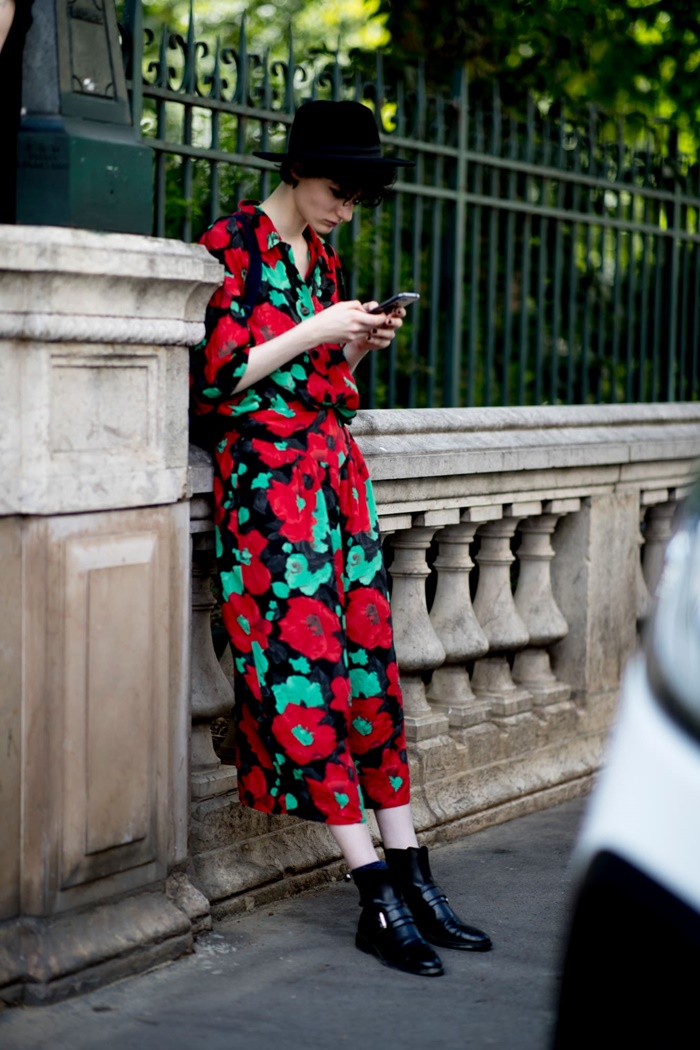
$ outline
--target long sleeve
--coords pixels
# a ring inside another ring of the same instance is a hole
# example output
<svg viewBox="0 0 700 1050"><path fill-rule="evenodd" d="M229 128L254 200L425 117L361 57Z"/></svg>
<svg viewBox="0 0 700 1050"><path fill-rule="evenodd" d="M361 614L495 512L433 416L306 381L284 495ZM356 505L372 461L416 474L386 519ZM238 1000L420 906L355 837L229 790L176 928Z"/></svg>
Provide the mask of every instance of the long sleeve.
<svg viewBox="0 0 700 1050"><path fill-rule="evenodd" d="M205 338L190 351L191 391L196 414L206 414L223 402L230 399L234 388L245 372L249 353L254 341L241 301L245 291L245 281L249 260L242 233L235 219L231 217L218 220L208 229L200 241L225 267L224 282L211 298L205 314Z"/></svg>

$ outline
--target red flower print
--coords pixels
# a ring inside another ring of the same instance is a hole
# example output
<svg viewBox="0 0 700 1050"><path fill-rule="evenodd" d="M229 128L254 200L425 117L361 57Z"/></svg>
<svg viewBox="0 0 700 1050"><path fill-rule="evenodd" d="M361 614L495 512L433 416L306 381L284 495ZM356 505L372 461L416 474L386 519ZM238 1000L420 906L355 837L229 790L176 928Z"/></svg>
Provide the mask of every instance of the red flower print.
<svg viewBox="0 0 700 1050"><path fill-rule="evenodd" d="M330 702L329 707L333 710L342 712L344 714L349 727L351 713L350 700L350 684L349 679L345 676L340 675L332 679L331 684L331 691L333 698Z"/></svg>
<svg viewBox="0 0 700 1050"><path fill-rule="evenodd" d="M238 774L238 785L241 801L263 812L271 813L275 805L275 800L268 792L265 774L260 767L255 766L248 772ZM252 797L252 803L247 796Z"/></svg>
<svg viewBox="0 0 700 1050"><path fill-rule="evenodd" d="M311 541L313 537L313 527L316 521L314 513L316 505L316 495L319 486L317 482L307 488L304 483L305 476L299 468L294 468L288 482L272 481L268 491L269 503L275 516L283 523L280 528L281 535L293 542Z"/></svg>
<svg viewBox="0 0 700 1050"><path fill-rule="evenodd" d="M261 460L265 466L273 468L288 464L294 463L301 453L297 450L289 448L277 448L275 444L270 442L257 439L252 439L252 448L257 452Z"/></svg>
<svg viewBox="0 0 700 1050"><path fill-rule="evenodd" d="M408 767L396 751L385 750L381 765L378 769L364 768L361 777L361 785L369 800L379 807L388 806L396 806L408 803L410 796L410 787Z"/></svg>
<svg viewBox="0 0 700 1050"><path fill-rule="evenodd" d="M216 451L215 456L217 464L217 471L220 477L223 481L227 481L231 475L233 467L233 458L232 454L234 442L228 439L222 452Z"/></svg>
<svg viewBox="0 0 700 1050"><path fill-rule="evenodd" d="M322 724L326 714L322 708L307 708L297 704L290 704L285 707L284 712L276 716L272 723L272 732L286 753L296 762L302 765L328 757L336 747L337 739L333 726Z"/></svg>
<svg viewBox="0 0 700 1050"><path fill-rule="evenodd" d="M387 694L402 700L398 666L396 661L392 661L386 668L386 673L389 684L387 688Z"/></svg>
<svg viewBox="0 0 700 1050"><path fill-rule="evenodd" d="M217 323L217 340L215 345L211 344L207 349L204 370L204 378L210 385L214 385L221 365L231 359L236 350L249 344L251 334L230 315L223 315Z"/></svg>
<svg viewBox="0 0 700 1050"><path fill-rule="evenodd" d="M280 624L280 633L281 639L312 660L324 659L334 663L342 657L342 647L335 633L341 629L338 617L319 600L307 597L300 596L289 599L287 612Z"/></svg>
<svg viewBox="0 0 700 1050"><path fill-rule="evenodd" d="M243 678L250 691L257 701L261 702L262 698L261 687L257 671L254 665L249 665L246 669Z"/></svg>
<svg viewBox="0 0 700 1050"><path fill-rule="evenodd" d="M295 323L293 319L269 302L263 302L256 306L252 319L254 326L258 330L265 341L295 327Z"/></svg>
<svg viewBox="0 0 700 1050"><path fill-rule="evenodd" d="M356 534L370 531L370 525L369 511L365 491L365 480L350 461L348 465L348 475L341 487L339 493L339 501L342 512L347 520L347 527L351 533Z"/></svg>
<svg viewBox="0 0 700 1050"><path fill-rule="evenodd" d="M390 606L386 598L376 589L367 587L354 590L350 593L346 613L346 625L348 638L368 649L377 647L388 648L392 642L392 633L390 619Z"/></svg>
<svg viewBox="0 0 700 1050"><path fill-rule="evenodd" d="M300 401L289 402L287 406L292 414L287 417L272 409L259 410L255 412L255 421L265 425L270 432L279 437L288 437L296 431L301 431L309 429L317 418L317 412L306 408Z"/></svg>
<svg viewBox="0 0 700 1050"><path fill-rule="evenodd" d="M232 594L222 606L222 614L225 627L235 649L241 652L251 652L252 644L257 641L263 649L267 647L267 637L270 633L272 628L271 623L262 617L255 599L250 595L245 594L241 595Z"/></svg>
<svg viewBox="0 0 700 1050"><path fill-rule="evenodd" d="M314 804L320 812L324 814L328 823L335 824L359 823L362 818L354 768L350 768L341 762L333 762L327 764L323 781L319 781L308 777L304 779Z"/></svg>
<svg viewBox="0 0 700 1050"><path fill-rule="evenodd" d="M271 574L258 556L267 547L267 539L254 529L249 532L238 536L239 552L243 584L246 592L257 595L265 593L269 589L271 582Z"/></svg>
<svg viewBox="0 0 700 1050"><path fill-rule="evenodd" d="M252 750L261 766L269 769L273 768L273 764L269 755L260 738L258 725L254 717L248 708L244 707L242 716L238 724L238 728L245 736Z"/></svg>
<svg viewBox="0 0 700 1050"><path fill-rule="evenodd" d="M353 755L364 754L373 748L385 743L390 737L394 727L392 719L388 712L379 710L384 701L380 696L371 698L356 698L353 702L351 713L351 727L349 745Z"/></svg>
<svg viewBox="0 0 700 1050"><path fill-rule="evenodd" d="M200 240L200 243L206 246L209 251L212 252L222 249L227 248L230 243L231 237L228 227L228 219L223 219L214 223L211 228L205 231Z"/></svg>

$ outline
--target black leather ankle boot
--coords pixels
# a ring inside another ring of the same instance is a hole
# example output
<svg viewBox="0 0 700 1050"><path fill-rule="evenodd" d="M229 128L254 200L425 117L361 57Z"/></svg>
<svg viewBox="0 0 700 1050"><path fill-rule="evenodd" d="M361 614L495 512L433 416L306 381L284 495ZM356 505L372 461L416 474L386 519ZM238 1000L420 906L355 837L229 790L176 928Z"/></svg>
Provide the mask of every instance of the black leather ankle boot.
<svg viewBox="0 0 700 1050"><path fill-rule="evenodd" d="M353 871L353 876L360 894L360 905L363 909L359 921L355 945L361 950L374 955L385 965L413 974L427 976L441 976L444 971L440 958L418 931L415 922L400 893L395 887L389 870L377 868Z"/></svg>
<svg viewBox="0 0 700 1050"><path fill-rule="evenodd" d="M412 847L405 849L385 849L385 857L390 871L414 918L419 931L426 940L441 947L475 951L488 951L493 945L488 935L476 928L466 924L455 914L442 890L432 879L427 847Z"/></svg>

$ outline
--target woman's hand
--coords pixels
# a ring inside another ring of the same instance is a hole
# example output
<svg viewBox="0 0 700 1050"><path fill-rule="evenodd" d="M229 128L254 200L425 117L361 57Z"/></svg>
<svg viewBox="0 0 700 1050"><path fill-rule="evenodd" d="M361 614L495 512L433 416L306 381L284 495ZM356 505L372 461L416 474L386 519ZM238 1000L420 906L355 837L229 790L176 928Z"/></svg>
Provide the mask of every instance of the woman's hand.
<svg viewBox="0 0 700 1050"><path fill-rule="evenodd" d="M368 314L374 322L370 331L346 342L344 349L346 358L352 371L366 353L372 350L383 349L389 346L403 322L403 318L406 314L405 308L397 307L392 313L376 315ZM362 305L364 309L368 311L376 307L377 303L373 301Z"/></svg>
<svg viewBox="0 0 700 1050"><path fill-rule="evenodd" d="M340 343L344 344L368 337L378 328L378 321L383 320L383 315L373 317L368 314L367 305L375 307L376 303L362 305L358 300L335 303L301 323L307 340L312 337L311 346L327 343Z"/></svg>

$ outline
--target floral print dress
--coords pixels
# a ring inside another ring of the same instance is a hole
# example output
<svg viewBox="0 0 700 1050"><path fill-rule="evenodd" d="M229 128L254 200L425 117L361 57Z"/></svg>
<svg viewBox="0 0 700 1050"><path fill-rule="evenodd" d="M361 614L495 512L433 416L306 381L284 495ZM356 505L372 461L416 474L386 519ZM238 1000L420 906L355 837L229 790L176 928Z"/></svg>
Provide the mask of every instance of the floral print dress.
<svg viewBox="0 0 700 1050"><path fill-rule="evenodd" d="M366 464L347 426L358 406L357 388L340 346L321 344L238 394L230 393L245 371L249 349L285 331L341 299L338 256L308 227L306 233L310 261L305 280L267 215L250 201L240 205L261 252L262 276L258 301L247 319L241 305L250 254L236 217L216 221L201 241L225 267L225 280L207 308L205 339L192 352L191 383L195 412L209 415L219 439L215 448L215 524L223 619L233 648L236 676L236 756L240 801L265 813L285 813L334 825L362 822L364 809L403 805L410 799L401 696L377 516Z"/></svg>

